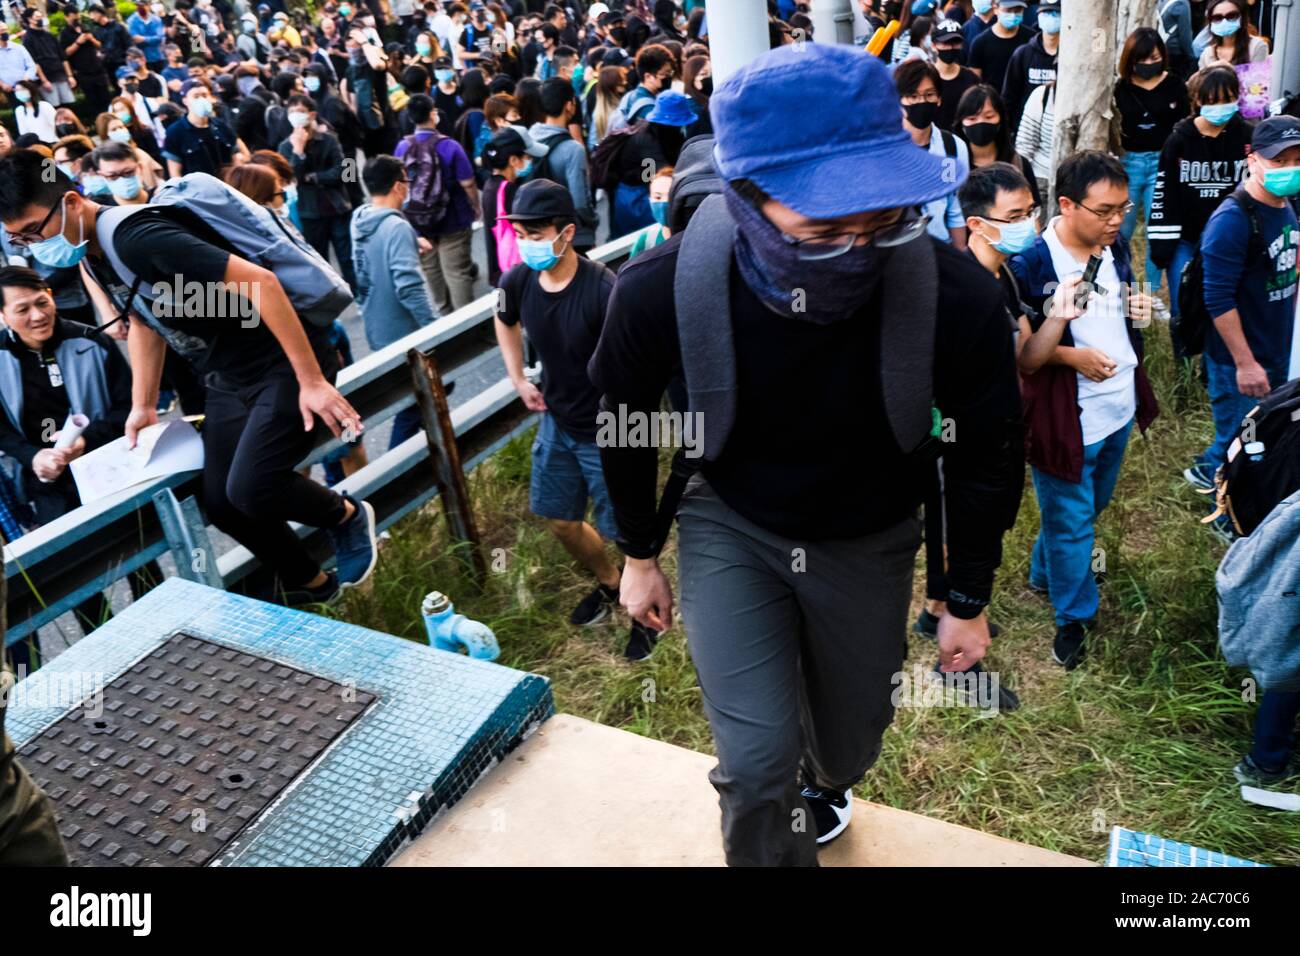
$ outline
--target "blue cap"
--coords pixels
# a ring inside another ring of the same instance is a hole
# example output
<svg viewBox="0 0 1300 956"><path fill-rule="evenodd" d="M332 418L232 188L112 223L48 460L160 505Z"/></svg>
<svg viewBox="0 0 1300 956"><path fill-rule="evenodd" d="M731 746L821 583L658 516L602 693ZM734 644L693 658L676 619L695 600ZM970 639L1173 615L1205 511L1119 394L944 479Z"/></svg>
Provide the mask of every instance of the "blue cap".
<svg viewBox="0 0 1300 956"><path fill-rule="evenodd" d="M915 145L903 126L896 88L882 60L852 46L806 43L783 45L760 56L729 77L711 96L710 107L716 142L714 156L720 174L725 180L748 179L777 201L810 218L825 219L890 208L921 205L955 191L967 175L964 163L935 156Z"/></svg>
<svg viewBox="0 0 1300 956"><path fill-rule="evenodd" d="M666 126L683 127L695 122L697 117L693 102L689 97L682 93L666 89L657 96L652 110L646 117L648 122Z"/></svg>

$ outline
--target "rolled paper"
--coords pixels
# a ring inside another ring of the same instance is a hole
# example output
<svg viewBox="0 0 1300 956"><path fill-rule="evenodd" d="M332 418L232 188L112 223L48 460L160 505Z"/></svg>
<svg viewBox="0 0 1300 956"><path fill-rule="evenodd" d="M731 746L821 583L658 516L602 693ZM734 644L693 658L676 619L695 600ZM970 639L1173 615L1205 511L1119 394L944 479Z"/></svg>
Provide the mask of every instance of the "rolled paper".
<svg viewBox="0 0 1300 956"><path fill-rule="evenodd" d="M82 414L72 413L68 417L54 446L54 450L63 450L74 444L90 424L88 417Z"/></svg>
<svg viewBox="0 0 1300 956"><path fill-rule="evenodd" d="M878 29L866 46L866 52L879 57L882 52L899 31L901 23L897 20L891 20L887 25Z"/></svg>

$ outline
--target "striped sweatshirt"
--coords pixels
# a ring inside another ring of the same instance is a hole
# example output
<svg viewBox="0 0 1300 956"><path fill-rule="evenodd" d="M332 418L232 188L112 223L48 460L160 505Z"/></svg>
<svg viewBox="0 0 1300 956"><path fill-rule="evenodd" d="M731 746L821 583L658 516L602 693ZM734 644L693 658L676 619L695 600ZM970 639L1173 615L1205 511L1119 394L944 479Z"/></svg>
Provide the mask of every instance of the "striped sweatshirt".
<svg viewBox="0 0 1300 956"><path fill-rule="evenodd" d="M1036 87L1027 98L1016 137L1015 146L1016 152L1028 159L1032 165L1035 177L1045 180L1051 180L1052 163L1054 144L1054 119L1055 83Z"/></svg>

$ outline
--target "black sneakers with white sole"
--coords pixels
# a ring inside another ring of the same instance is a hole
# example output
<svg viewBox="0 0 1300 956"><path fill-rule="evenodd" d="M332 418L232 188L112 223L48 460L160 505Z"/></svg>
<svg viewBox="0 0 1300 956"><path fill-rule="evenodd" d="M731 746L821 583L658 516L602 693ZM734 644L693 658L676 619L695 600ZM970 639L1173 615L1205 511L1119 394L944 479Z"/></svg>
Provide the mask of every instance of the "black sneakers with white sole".
<svg viewBox="0 0 1300 956"><path fill-rule="evenodd" d="M852 810L852 790L839 791L822 789L805 786L801 791L801 795L810 809L816 830L816 841L818 845L826 844L841 834L849 826Z"/></svg>

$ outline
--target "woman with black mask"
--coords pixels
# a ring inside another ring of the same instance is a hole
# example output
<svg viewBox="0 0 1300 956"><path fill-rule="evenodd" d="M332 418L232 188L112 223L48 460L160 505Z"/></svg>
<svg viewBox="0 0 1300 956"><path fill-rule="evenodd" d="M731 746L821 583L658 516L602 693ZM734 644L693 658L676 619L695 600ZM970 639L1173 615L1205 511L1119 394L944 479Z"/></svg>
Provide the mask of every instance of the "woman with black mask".
<svg viewBox="0 0 1300 956"><path fill-rule="evenodd" d="M712 94L713 82L711 71L711 61L708 56L699 55L688 58L683 70L684 93L692 99L697 113L697 119L685 128L684 139L689 139L696 135L711 134L713 130L709 114L709 99Z"/></svg>
<svg viewBox="0 0 1300 956"><path fill-rule="evenodd" d="M963 138L969 146L972 170L998 162L1009 163L1019 169L1028 180L1035 205L1041 206L1043 201L1038 188L1032 166L1028 160L1016 153L1012 145L1009 128L1005 121L1006 112L1002 97L991 85L981 84L968 90L959 101L952 131Z"/></svg>
<svg viewBox="0 0 1300 956"><path fill-rule="evenodd" d="M1149 223L1161 152L1175 125L1191 111L1185 83L1170 71L1166 45L1154 28L1139 28L1130 35L1122 51L1114 97L1121 119L1123 162L1129 177L1129 194L1133 207L1120 230L1125 241L1131 241L1139 216ZM1151 259L1149 243L1144 280L1152 286L1151 292L1158 291L1161 283L1160 274Z"/></svg>

